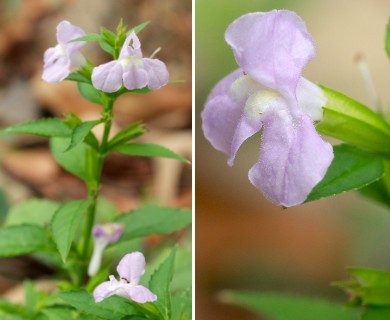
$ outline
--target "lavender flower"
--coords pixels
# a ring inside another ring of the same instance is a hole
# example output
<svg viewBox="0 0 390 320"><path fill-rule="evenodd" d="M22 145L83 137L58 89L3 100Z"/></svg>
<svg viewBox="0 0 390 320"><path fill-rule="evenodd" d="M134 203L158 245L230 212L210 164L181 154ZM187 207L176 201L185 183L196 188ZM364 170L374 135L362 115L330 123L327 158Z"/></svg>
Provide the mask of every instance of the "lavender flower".
<svg viewBox="0 0 390 320"><path fill-rule="evenodd" d="M206 137L215 148L229 155L228 165L232 165L238 149L245 140L263 128L261 148L258 162L249 170L249 178L252 184L261 191L269 200L287 207L302 203L315 185L323 178L333 158L332 145L323 141L316 131L313 122L322 118L322 106L326 104L326 99L320 88L301 76L305 64L315 55L315 45L302 19L293 12L285 10L275 10L270 12L249 13L238 18L226 30L225 39L232 48L236 61L240 68L223 79L216 85L209 96L202 114L203 130Z"/></svg>
<svg viewBox="0 0 390 320"><path fill-rule="evenodd" d="M145 271L145 259L143 254L139 252L133 252L124 256L117 266L117 270L121 280L116 280L114 276L110 275L110 281L104 282L95 288L93 294L96 302L99 302L108 297L114 295L118 295L139 303L152 302L157 300L157 296L144 286L138 285L141 277Z"/></svg>
<svg viewBox="0 0 390 320"><path fill-rule="evenodd" d="M59 82L65 79L69 75L71 67L79 67L85 64L86 61L84 57L80 52L79 49L87 43L83 42L68 42L74 39L84 36L85 32L80 28L73 25L67 21L61 21L57 27L57 38L58 44L54 47L47 49L44 54L44 68L42 76L42 80L52 83Z"/></svg>
<svg viewBox="0 0 390 320"><path fill-rule="evenodd" d="M154 91L167 84L169 77L168 72L164 63L157 59L143 58L140 42L136 34L132 32L125 41L122 47L118 60L111 61L94 68L92 75L92 82L94 87L105 92L114 92L119 90L122 86L122 81L128 90L143 88L147 86Z"/></svg>
<svg viewBox="0 0 390 320"><path fill-rule="evenodd" d="M104 250L108 244L118 241L122 234L124 230L124 226L120 224L114 223L105 224L104 225L100 224L95 225L92 232L94 239L94 247L88 270L88 276L94 276L98 272L101 264L102 256Z"/></svg>

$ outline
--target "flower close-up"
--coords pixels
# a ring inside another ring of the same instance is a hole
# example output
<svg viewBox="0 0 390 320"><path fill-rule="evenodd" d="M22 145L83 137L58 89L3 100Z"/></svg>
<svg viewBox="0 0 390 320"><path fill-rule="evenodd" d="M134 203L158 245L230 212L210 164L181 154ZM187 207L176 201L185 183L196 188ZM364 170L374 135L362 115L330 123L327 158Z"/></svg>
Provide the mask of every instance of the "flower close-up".
<svg viewBox="0 0 390 320"><path fill-rule="evenodd" d="M88 276L94 276L99 270L101 263L103 252L106 247L110 244L118 241L122 234L124 230L124 226L122 224L114 223L110 223L106 224L96 224L93 229L92 233L94 241L94 247L92 256L89 264L88 271Z"/></svg>
<svg viewBox="0 0 390 320"><path fill-rule="evenodd" d="M99 302L108 297L113 295L117 295L134 301L140 303L152 302L157 300L157 296L154 294L147 288L138 284L145 271L145 258L143 254L139 252L132 252L134 253L127 254L122 258L117 267L117 271L120 277L118 281L112 274L109 278L110 280L102 283L94 289L93 295L96 302Z"/></svg>
<svg viewBox="0 0 390 320"><path fill-rule="evenodd" d="M44 54L44 64L42 78L44 81L52 83L59 82L65 79L71 73L71 67L80 67L86 63L86 60L79 50L79 49L87 43L82 41L72 42L69 41L85 36L85 32L80 28L67 21L61 21L57 27L57 45L46 50Z"/></svg>
<svg viewBox="0 0 390 320"><path fill-rule="evenodd" d="M123 44L118 60L114 60L101 65L93 69L92 76L92 82L94 87L105 92L117 92L122 86L122 82L128 90L140 89L146 87L154 91L167 84L169 79L169 74L165 65L162 61L152 58L144 58L142 54L140 42L135 32L131 32Z"/></svg>
<svg viewBox="0 0 390 320"><path fill-rule="evenodd" d="M246 14L235 20L226 30L225 39L232 49L237 63L240 68L223 79L214 87L207 100L202 116L203 132L214 148L228 155L228 164L232 166L237 152L242 143L257 132L262 131L262 139L259 159L249 172L249 180L257 188L272 202L287 207L293 206L304 202L311 190L324 176L333 158L332 146L323 140L315 130L314 122L322 119L322 108L326 103L326 97L318 86L302 77L301 73L307 63L315 54L314 43L302 19L293 12L285 10L274 10L269 12L259 12Z"/></svg>

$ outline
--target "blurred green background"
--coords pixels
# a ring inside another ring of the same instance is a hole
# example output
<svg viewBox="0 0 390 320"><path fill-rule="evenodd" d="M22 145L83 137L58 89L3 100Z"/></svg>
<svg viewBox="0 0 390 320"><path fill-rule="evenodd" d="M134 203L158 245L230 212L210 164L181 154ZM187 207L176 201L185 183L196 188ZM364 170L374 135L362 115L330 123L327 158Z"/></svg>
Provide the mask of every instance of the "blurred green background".
<svg viewBox="0 0 390 320"><path fill-rule="evenodd" d="M384 51L385 28L390 12L390 3L386 0L301 1L231 0L195 0L196 80L196 242L196 314L198 319L253 319L253 315L218 302L218 292L225 289L289 292L346 301L344 293L330 286L331 282L346 277L345 267L353 265L390 269L390 213L383 208L362 198L355 192L284 210L266 201L247 179L247 172L257 159L260 143L259 135L254 136L241 147L233 168L227 167L225 155L213 149L203 136L200 117L207 95L218 80L237 68L232 52L224 40L224 33L228 25L236 18L245 13L278 9L289 9L297 12L305 22L316 43L317 55L304 70L304 76L314 82L318 82L342 92L366 104L370 104L360 73L354 59L359 52L365 56L384 109L388 112L390 103L390 63Z"/></svg>

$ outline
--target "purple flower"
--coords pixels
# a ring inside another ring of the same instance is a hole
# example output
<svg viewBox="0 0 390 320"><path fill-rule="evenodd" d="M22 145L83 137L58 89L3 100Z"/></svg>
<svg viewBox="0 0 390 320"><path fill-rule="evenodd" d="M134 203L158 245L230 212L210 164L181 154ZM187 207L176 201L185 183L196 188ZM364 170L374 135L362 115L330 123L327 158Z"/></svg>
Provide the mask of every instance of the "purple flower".
<svg viewBox="0 0 390 320"><path fill-rule="evenodd" d="M136 34L133 31L127 38L124 43L121 50L120 55L118 60L114 60L94 68L92 75L92 82L94 87L105 92L114 92L119 90L122 86L122 81L128 90L143 88L147 86L154 91L167 84L169 77L168 72L164 63L157 59L143 58L140 42Z"/></svg>
<svg viewBox="0 0 390 320"><path fill-rule="evenodd" d="M313 122L322 119L322 107L327 101L320 88L300 75L306 64L315 54L315 45L301 18L293 12L285 10L266 12L250 13L237 18L226 30L225 39L232 48L236 61L240 68L223 79L216 85L209 96L202 114L203 130L206 137L215 148L229 155L228 165L232 165L238 149L245 140L262 129L262 140L259 161L249 170L249 179L254 186L262 191L269 200L286 207L302 203L315 185L323 178L333 158L332 145L323 141L316 131Z"/></svg>
<svg viewBox="0 0 390 320"><path fill-rule="evenodd" d="M117 271L120 277L119 281L114 278L111 274L109 278L111 280L104 282L95 288L93 294L96 302L99 302L108 297L114 295L118 295L139 303L152 302L157 300L157 296L145 287L138 284L145 271L145 259L143 254L139 252L132 252L134 253L127 254L122 258L117 267Z"/></svg>
<svg viewBox="0 0 390 320"><path fill-rule="evenodd" d="M93 229L92 233L94 238L94 247L88 270L88 276L94 276L98 272L101 264L102 256L104 250L108 244L118 241L122 234L124 230L124 226L122 224L112 223L107 224L96 224Z"/></svg>
<svg viewBox="0 0 390 320"><path fill-rule="evenodd" d="M79 67L86 63L84 56L80 53L79 49L87 43L83 42L68 42L74 39L84 36L85 32L80 28L73 25L67 21L61 21L57 27L57 38L58 44L54 47L47 49L44 54L44 66L42 78L45 81L53 83L62 81L69 75L71 67Z"/></svg>

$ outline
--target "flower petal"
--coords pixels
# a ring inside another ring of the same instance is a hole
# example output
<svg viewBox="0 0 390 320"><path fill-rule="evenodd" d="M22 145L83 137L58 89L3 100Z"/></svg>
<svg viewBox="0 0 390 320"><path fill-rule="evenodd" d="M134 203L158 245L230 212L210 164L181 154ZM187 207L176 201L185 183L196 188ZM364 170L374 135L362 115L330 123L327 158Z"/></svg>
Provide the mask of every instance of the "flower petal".
<svg viewBox="0 0 390 320"><path fill-rule="evenodd" d="M114 285L119 283L118 281L114 279L113 280L104 282L97 286L93 292L93 297L94 295L95 302L99 302L110 296L114 295L116 292L116 290L120 288L118 285L118 288ZM113 283L114 280L117 282Z"/></svg>
<svg viewBox="0 0 390 320"><path fill-rule="evenodd" d="M333 158L333 151L330 144L323 141L316 131L311 120L306 114L302 113L298 119L292 117L286 109L275 108L266 112L263 116L263 133L262 142L259 160L249 171L249 178L253 185L260 189L267 198L275 203L288 207L296 205L304 202L307 196L316 184L322 180Z"/></svg>
<svg viewBox="0 0 390 320"><path fill-rule="evenodd" d="M141 278L145 271L145 258L143 254L139 252L132 252L134 253L127 254L122 258L117 267L117 270L120 277L125 279L132 284L138 284Z"/></svg>
<svg viewBox="0 0 390 320"><path fill-rule="evenodd" d="M114 60L94 68L92 74L92 82L94 87L105 92L115 92L119 90L122 86L122 82L123 70L121 64L116 60Z"/></svg>
<svg viewBox="0 0 390 320"><path fill-rule="evenodd" d="M131 32L129 36L126 39L121 49L120 55L119 58L120 59L131 56L136 56L134 57L142 58L142 54L140 41L135 32Z"/></svg>
<svg viewBox="0 0 390 320"><path fill-rule="evenodd" d="M296 94L298 103L301 108L313 121L317 121L321 120L323 115L323 111L322 107L327 103L327 99L320 87L316 85L310 81L302 77L301 77L298 83L297 88Z"/></svg>
<svg viewBox="0 0 390 320"><path fill-rule="evenodd" d="M71 52L69 57L71 61L71 65L78 68L82 67L85 63L86 65L86 60L85 58L79 50L75 50Z"/></svg>
<svg viewBox="0 0 390 320"><path fill-rule="evenodd" d="M123 75L123 79L125 87L129 90L138 89L144 88L148 83L148 74L144 67L135 63L131 63L127 66L126 71Z"/></svg>
<svg viewBox="0 0 390 320"><path fill-rule="evenodd" d="M55 48L50 48L45 51L44 56L44 64L42 78L44 81L52 83L59 82L66 78L70 72L70 66L71 62L66 55L62 54Z"/></svg>
<svg viewBox="0 0 390 320"><path fill-rule="evenodd" d="M275 10L265 13L250 13L242 16L235 20L228 28L225 34L225 38L228 44L232 47L235 58L240 67L252 78L268 88L274 89L280 92L289 100L293 99L296 86L302 71L307 62L315 55L315 47L312 39L306 28L305 24L301 18L293 12L285 10Z"/></svg>
<svg viewBox="0 0 390 320"><path fill-rule="evenodd" d="M243 142L250 137L260 131L261 127L262 127L261 114L272 108L281 108L285 107L285 100L279 95L273 91L269 90L260 90L255 92L246 99L244 111L235 131L232 142L228 164L232 166L237 152Z"/></svg>
<svg viewBox="0 0 390 320"><path fill-rule="evenodd" d="M145 287L139 285L135 286L131 285L128 285L124 287L126 291L131 300L140 303L152 302L157 300L157 296L150 291L150 290Z"/></svg>
<svg viewBox="0 0 390 320"><path fill-rule="evenodd" d="M76 26L75 26L68 21L64 20L64 21L60 22L57 27L57 39L58 43L62 45L71 51L78 49L86 44L86 42L73 42L69 43L71 40L84 36L85 34L84 30Z"/></svg>
<svg viewBox="0 0 390 320"><path fill-rule="evenodd" d="M161 61L157 59L143 58L142 60L149 79L148 83L148 87L153 90L156 90L163 86L167 84L169 79L169 74L165 64Z"/></svg>
<svg viewBox="0 0 390 320"><path fill-rule="evenodd" d="M206 101L206 104L214 98L214 97L222 95L230 95L231 91L231 88L234 82L243 75L243 71L241 69L237 69L225 77L216 84L213 88L208 97Z"/></svg>
<svg viewBox="0 0 390 320"><path fill-rule="evenodd" d="M244 106L233 99L230 94L230 87L235 80L242 75L242 70L237 70L218 82L211 92L207 99L204 110L201 115L202 121L202 128L205 136L215 149L223 152L228 155L230 155L231 146L236 127L239 123Z"/></svg>

